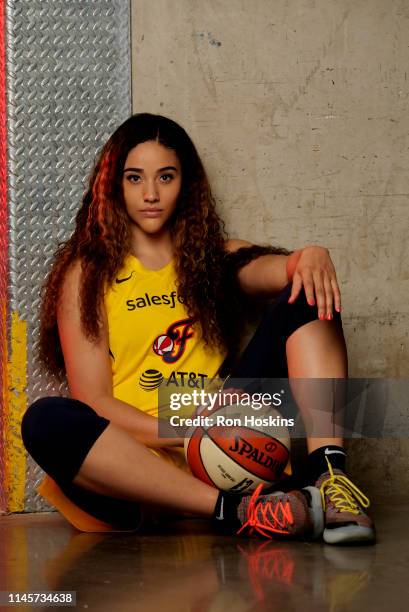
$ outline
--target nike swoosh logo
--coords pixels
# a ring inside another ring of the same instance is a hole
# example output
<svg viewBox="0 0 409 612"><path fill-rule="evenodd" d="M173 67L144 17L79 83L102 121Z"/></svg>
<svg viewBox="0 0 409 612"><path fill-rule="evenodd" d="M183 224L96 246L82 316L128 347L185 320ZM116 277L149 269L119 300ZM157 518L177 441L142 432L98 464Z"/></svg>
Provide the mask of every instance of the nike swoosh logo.
<svg viewBox="0 0 409 612"><path fill-rule="evenodd" d="M346 455L346 453L342 451L334 450L329 450L327 447L324 452L325 455L333 454L336 453Z"/></svg>
<svg viewBox="0 0 409 612"><path fill-rule="evenodd" d="M116 283L118 284L126 281L131 279L132 276L134 271L132 271L131 275L128 277L121 279L116 278Z"/></svg>
<svg viewBox="0 0 409 612"><path fill-rule="evenodd" d="M224 520L224 497L222 497L221 502L219 513L215 518L218 520Z"/></svg>

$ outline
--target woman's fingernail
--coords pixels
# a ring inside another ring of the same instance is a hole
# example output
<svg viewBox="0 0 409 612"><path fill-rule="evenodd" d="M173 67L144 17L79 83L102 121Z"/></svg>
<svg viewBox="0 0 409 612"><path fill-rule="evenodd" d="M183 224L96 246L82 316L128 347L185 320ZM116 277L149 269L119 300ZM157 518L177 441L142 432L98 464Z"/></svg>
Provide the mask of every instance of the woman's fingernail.
<svg viewBox="0 0 409 612"><path fill-rule="evenodd" d="M324 320L325 317L323 313L320 313L319 315L319 319L322 320Z"/></svg>
<svg viewBox="0 0 409 612"><path fill-rule="evenodd" d="M308 300L308 304L311 306L315 305L314 304L314 301L312 300Z"/></svg>
<svg viewBox="0 0 409 612"><path fill-rule="evenodd" d="M332 314L328 314L327 316L327 320L332 320L333 316L332 318Z"/></svg>

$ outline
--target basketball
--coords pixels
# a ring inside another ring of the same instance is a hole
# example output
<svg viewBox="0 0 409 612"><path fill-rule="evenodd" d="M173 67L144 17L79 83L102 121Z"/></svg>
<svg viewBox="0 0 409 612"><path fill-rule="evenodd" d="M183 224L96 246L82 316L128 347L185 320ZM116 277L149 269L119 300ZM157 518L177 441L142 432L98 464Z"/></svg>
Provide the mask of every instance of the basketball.
<svg viewBox="0 0 409 612"><path fill-rule="evenodd" d="M282 425L280 412L271 407L258 411L239 403L233 405L218 407L208 413L203 408L195 420L200 419L200 424L188 429L185 436L184 446L186 459L193 475L210 485L225 491L241 493L252 492L260 483L267 487L279 481L288 462L290 451L290 439L287 427Z"/></svg>

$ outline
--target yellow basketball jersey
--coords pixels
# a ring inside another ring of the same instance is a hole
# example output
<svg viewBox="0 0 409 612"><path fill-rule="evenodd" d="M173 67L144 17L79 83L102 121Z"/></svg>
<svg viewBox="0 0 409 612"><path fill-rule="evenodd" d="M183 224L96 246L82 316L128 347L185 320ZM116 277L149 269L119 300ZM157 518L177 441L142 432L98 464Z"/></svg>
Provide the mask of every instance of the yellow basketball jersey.
<svg viewBox="0 0 409 612"><path fill-rule="evenodd" d="M151 414L157 415L158 395L157 390L161 384L170 391L181 393L203 388L207 380L215 377L226 355L222 352L205 348L199 326L190 319L176 290L176 274L173 261L157 271L149 270L133 255L129 254L115 280L105 291L105 303L108 320L110 353L113 377L113 393L115 397Z"/></svg>

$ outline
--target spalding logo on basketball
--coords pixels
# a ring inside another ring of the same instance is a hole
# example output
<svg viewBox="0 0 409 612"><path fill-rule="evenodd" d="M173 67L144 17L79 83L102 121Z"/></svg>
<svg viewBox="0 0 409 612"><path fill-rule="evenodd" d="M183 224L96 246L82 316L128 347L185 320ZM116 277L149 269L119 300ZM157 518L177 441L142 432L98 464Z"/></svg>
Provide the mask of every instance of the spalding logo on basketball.
<svg viewBox="0 0 409 612"><path fill-rule="evenodd" d="M161 384L164 379L163 375L157 370L153 369L149 369L141 374L139 381L140 386L146 391L152 391L160 387Z"/></svg>
<svg viewBox="0 0 409 612"><path fill-rule="evenodd" d="M290 450L290 439L288 429L281 425L275 426L265 425L263 419L281 417L280 413L270 407L265 411L254 411L251 407L236 404L215 409L208 413L212 418L212 423L223 421L223 418L216 420L216 416L236 419L240 424L231 426L212 424L208 427L192 427L187 431L184 444L186 459L193 474L203 481L219 489L240 493L253 491L259 484L269 486L279 481L288 462ZM248 427L244 426L246 414L254 417ZM199 413L204 416L205 410Z"/></svg>
<svg viewBox="0 0 409 612"><path fill-rule="evenodd" d="M153 344L153 349L156 354L163 357L164 354L172 351L174 346L173 340L167 335L159 335L155 340Z"/></svg>

